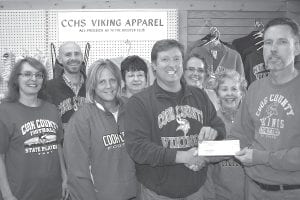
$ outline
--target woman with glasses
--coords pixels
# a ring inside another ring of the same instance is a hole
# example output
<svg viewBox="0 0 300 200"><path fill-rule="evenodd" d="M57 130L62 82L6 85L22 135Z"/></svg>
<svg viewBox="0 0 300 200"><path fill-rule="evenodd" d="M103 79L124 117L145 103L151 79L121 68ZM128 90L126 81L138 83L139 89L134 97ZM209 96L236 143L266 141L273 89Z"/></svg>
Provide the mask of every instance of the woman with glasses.
<svg viewBox="0 0 300 200"><path fill-rule="evenodd" d="M208 77L207 67L205 60L201 55L194 53L195 54L190 54L185 58L184 63L184 74L183 76L188 85L191 85L205 90L216 109L217 111L219 107L217 98L216 94L213 90L209 89L207 89L205 85Z"/></svg>
<svg viewBox="0 0 300 200"><path fill-rule="evenodd" d="M99 60L90 65L86 87L87 93L86 97L88 102L72 116L66 128L64 142L64 153L66 160L68 175L68 184L72 200L124 200L135 199L137 182L136 182L134 165L125 148L124 133L124 99L119 97L121 82L121 74L119 69L111 60Z"/></svg>
<svg viewBox="0 0 300 200"><path fill-rule="evenodd" d="M63 162L61 146L62 134L62 125L59 114L55 106L38 98L38 95L44 87L47 76L45 67L37 60L33 58L27 57L17 62L12 71L8 83L8 93L5 99L0 105L0 187L3 198L11 200L58 200L66 196L66 175Z"/></svg>
<svg viewBox="0 0 300 200"><path fill-rule="evenodd" d="M205 61L204 57L196 53L192 53L187 55L184 60L184 72L183 76L188 85L194 86L204 90L214 105L216 110L220 109L219 108L218 99L216 94L214 90L206 88L206 83L209 76L208 73L208 67ZM204 193L206 199L214 199L215 197L215 191L212 178L211 175L211 171L212 169L209 165L208 170L208 175L206 181L206 182L203 187Z"/></svg>

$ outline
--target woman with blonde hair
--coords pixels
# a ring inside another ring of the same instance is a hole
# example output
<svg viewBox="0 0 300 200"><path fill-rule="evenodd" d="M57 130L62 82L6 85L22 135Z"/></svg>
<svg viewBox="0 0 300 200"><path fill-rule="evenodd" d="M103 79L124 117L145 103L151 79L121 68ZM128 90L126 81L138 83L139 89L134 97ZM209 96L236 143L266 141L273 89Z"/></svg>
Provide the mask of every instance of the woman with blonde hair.
<svg viewBox="0 0 300 200"><path fill-rule="evenodd" d="M68 184L72 200L80 200L84 199L99 200L123 200L134 199L136 196L136 182L134 165L125 148L124 133L124 99L119 97L121 82L121 76L119 68L112 62L108 60L98 60L91 65L89 69L86 88L87 92L86 98L88 102L73 115L66 129L64 143L64 150L68 172Z"/></svg>
<svg viewBox="0 0 300 200"><path fill-rule="evenodd" d="M218 74L217 74L215 91L218 97L219 101L220 108L217 113L220 118L222 119L225 124L226 131L226 135L228 135L230 131L240 104L242 99L246 92L247 82L237 71L233 70L227 70ZM243 168L238 161L232 158L214 164L212 167L212 171L211 175L213 180L215 190L216 200L239 200L244 199L244 177L245 177Z"/></svg>

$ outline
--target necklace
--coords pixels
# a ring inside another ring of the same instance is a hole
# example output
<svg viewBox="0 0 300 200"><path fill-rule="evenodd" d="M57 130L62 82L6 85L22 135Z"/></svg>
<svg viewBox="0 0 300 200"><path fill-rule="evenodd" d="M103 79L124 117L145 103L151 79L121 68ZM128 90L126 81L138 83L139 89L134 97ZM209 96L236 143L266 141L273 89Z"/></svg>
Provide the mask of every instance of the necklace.
<svg viewBox="0 0 300 200"><path fill-rule="evenodd" d="M226 120L232 123L234 122L234 119L237 112L237 110L233 109L232 109L221 107L220 110Z"/></svg>

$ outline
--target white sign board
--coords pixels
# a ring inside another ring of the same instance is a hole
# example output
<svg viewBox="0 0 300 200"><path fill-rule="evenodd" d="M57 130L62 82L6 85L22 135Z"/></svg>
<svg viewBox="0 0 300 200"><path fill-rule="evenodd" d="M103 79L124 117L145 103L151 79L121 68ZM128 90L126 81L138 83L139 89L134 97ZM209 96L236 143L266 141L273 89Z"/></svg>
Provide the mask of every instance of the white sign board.
<svg viewBox="0 0 300 200"><path fill-rule="evenodd" d="M96 41L119 40L159 40L168 38L167 29L167 10L96 10L94 11L84 11L62 12L58 12L58 38L60 42L67 41Z"/></svg>

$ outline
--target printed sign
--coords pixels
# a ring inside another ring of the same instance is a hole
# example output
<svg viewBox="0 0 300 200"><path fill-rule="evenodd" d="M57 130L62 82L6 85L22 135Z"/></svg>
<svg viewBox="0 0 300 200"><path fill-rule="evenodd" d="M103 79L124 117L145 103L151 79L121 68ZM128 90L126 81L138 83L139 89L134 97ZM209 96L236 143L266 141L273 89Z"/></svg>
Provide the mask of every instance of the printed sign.
<svg viewBox="0 0 300 200"><path fill-rule="evenodd" d="M158 40L167 38L167 10L92 10L87 11L76 11L68 12L66 11L58 12L58 24L59 40L60 42L67 41L96 41L119 40Z"/></svg>

